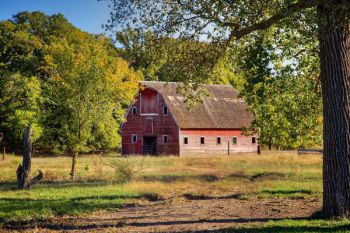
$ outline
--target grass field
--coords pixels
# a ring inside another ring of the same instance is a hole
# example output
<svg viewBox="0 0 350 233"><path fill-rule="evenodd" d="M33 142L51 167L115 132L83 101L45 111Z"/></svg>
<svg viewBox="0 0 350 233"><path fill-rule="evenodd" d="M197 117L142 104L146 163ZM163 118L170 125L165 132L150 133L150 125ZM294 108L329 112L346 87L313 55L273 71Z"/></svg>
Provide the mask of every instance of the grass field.
<svg viewBox="0 0 350 233"><path fill-rule="evenodd" d="M35 175L38 168L44 172L44 180L40 183L32 186L30 190L16 191L15 171L22 158L8 155L5 161L0 161L0 224L15 223L32 220L43 221L56 216L75 215L88 215L98 211L106 211L115 210L131 201L152 201L172 199L217 197L230 194L241 200L275 198L298 199L322 199L322 159L320 155L314 155L298 156L293 153L284 153L272 152L261 155L251 154L240 154L228 156L218 156L202 157L196 156L180 157L140 157L120 158L116 155L94 155L82 156L78 158L77 177L73 182L69 178L71 158L67 157L39 158L32 158L32 174ZM287 220L285 221L271 221L257 225L241 226L235 230L246 232L249 228L249 232L269 232L273 231L294 232L346 232L350 223L346 220Z"/></svg>

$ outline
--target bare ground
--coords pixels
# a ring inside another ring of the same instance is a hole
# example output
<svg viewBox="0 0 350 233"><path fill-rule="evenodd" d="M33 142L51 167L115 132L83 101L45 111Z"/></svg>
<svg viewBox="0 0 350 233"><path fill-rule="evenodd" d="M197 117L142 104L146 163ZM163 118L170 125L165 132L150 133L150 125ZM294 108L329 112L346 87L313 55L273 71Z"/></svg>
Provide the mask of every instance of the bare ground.
<svg viewBox="0 0 350 233"><path fill-rule="evenodd" d="M318 199L283 199L275 198L263 199L251 198L247 200L236 199L238 198L230 195L219 197L183 198L177 198L153 202L134 202L129 204L117 211L99 212L84 216L77 216L73 217L69 216L52 219L49 221L26 225L9 225L2 231L39 232L201 232L205 231L210 232L214 232L220 229L234 228L251 224L261 224L270 220L295 219L304 219L308 218L319 209L321 204Z"/></svg>

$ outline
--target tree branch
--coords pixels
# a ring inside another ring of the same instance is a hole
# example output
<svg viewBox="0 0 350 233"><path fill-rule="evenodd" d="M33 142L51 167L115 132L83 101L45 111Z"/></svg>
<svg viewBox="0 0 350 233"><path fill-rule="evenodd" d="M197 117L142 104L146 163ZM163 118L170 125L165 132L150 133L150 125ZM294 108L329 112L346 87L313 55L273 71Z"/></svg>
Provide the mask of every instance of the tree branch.
<svg viewBox="0 0 350 233"><path fill-rule="evenodd" d="M244 28L239 28L236 23L231 25L228 21L226 24L228 26L234 27L229 36L228 41L230 41L233 39L239 39L248 34L249 34L254 31L266 29L270 27L281 20L286 18L290 16L299 11L317 6L319 0L300 0L299 2L292 4L290 4L287 8L282 10L276 14L269 18L258 23L254 24L251 25Z"/></svg>

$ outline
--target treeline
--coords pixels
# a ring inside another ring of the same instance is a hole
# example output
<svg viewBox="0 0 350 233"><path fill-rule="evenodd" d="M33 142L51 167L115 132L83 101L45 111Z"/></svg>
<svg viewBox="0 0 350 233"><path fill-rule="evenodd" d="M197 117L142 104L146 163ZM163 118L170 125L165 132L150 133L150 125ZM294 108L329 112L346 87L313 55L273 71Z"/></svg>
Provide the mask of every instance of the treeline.
<svg viewBox="0 0 350 233"><path fill-rule="evenodd" d="M189 108L196 106L208 94L200 87L201 83L232 85L240 91L241 95L249 105L249 109L255 117L253 124L247 131L259 130L261 144L271 147L294 148L311 146L322 143L322 115L319 78L318 44L305 39L308 36L285 29L284 33L276 33L274 29L267 33L258 33L242 39L228 47L215 42L200 42L192 38L172 38L131 30L125 30L116 34L116 39L121 48L115 46L115 41L102 35L92 35L75 28L61 14L49 16L39 12L23 12L17 14L10 20L0 22L0 132L4 133L6 145L13 150L21 147L23 128L30 125L33 131L34 148L39 151L58 153L76 153L115 149L119 146L120 138L118 131L124 117L125 111L138 88L137 80L177 81L182 83L178 91L184 95Z"/></svg>
<svg viewBox="0 0 350 233"><path fill-rule="evenodd" d="M40 12L21 12L14 16L12 20L0 21L0 130L4 135L4 143L10 150L20 150L24 127L31 127L33 143L35 150L58 153L76 153L116 149L119 144L120 138L118 130L124 116L124 111L138 89L137 81L142 78L142 74L129 67L128 62L121 57L112 40L102 35L92 35L78 29L71 24L60 14L48 16Z"/></svg>

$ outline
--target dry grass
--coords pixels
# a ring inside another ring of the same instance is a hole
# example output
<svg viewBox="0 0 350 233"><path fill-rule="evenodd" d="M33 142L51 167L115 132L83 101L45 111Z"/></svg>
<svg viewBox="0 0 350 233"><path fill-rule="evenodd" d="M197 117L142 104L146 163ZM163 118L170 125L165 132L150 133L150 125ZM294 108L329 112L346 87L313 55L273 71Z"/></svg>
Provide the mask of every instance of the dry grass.
<svg viewBox="0 0 350 233"><path fill-rule="evenodd" d="M149 199L156 198L173 199L191 197L236 195L241 198L257 197L262 198L274 197L297 198L321 197L322 188L321 175L322 156L318 155L307 155L299 156L294 152L282 153L274 152L261 155L251 154L243 154L214 156L158 157L135 157L121 158L116 155L92 155L78 157L77 178L73 183L69 178L71 157L32 158L32 174L35 175L38 168L44 172L44 181L28 191L15 191L15 171L22 158L8 155L6 161L0 161L0 219L7 221L22 218L45 218L59 214L78 214L95 210L108 208L112 206L116 208L129 199L134 198ZM118 160L132 172L132 178L120 183L120 171L116 172ZM14 205L29 199L34 202L25 211L19 206L16 213L17 217L13 218L13 213L4 213ZM61 200L65 201L67 210L58 207ZM55 200L59 202L50 206L46 199ZM40 213L42 204L39 200L45 201L45 211ZM68 208L72 203L74 207ZM88 197L89 203L85 202ZM119 194L118 198L114 196Z"/></svg>

